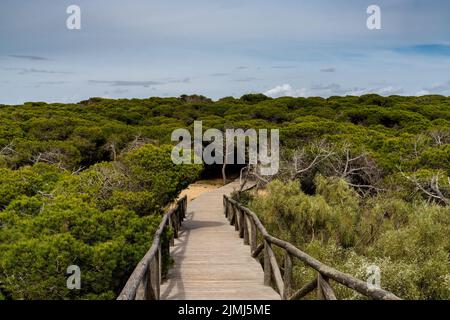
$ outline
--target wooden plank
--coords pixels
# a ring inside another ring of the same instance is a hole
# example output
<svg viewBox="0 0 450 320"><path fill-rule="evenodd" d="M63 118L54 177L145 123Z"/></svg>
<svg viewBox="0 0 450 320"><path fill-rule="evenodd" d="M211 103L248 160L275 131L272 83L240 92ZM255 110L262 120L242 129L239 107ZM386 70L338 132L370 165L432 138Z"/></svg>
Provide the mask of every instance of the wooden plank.
<svg viewBox="0 0 450 320"><path fill-rule="evenodd" d="M238 188L239 184L232 184L201 195L192 201L188 203L188 218L183 222L183 227L180 231L179 238L175 240L175 246L171 248L171 253L175 263L170 270L166 281L161 284L161 299L165 300L169 299L220 300L279 300L280 296L270 287L264 286L264 272L259 263L251 257L250 247L244 246L238 232L230 224L223 211L223 195L232 193L234 188ZM231 205L229 209L230 217L233 210Z"/></svg>
<svg viewBox="0 0 450 320"><path fill-rule="evenodd" d="M293 256L318 272L317 278L295 293L290 299L301 298L316 288L319 299L336 300L329 278L365 295L376 299L395 300L400 299L391 293L381 289L368 288L367 283L332 268L311 257L291 244L270 235L256 215L251 210L224 196L231 193L231 184L202 195L187 205L186 197L179 201L177 207L165 215L155 236L152 246L136 268L118 299L134 299L142 285L146 283L144 297L155 299L161 298L168 299L280 299L270 286L273 282L282 298L287 300L292 289L292 276ZM176 263L175 269L170 270L169 279L159 290L161 277L161 248L160 243L161 235L168 223L173 225L177 235L181 237L171 251ZM286 251L283 278L271 245L276 245ZM186 222L185 230L179 232L182 219L188 209L193 215ZM264 250L264 270L252 257L256 257ZM256 246L256 231L262 234L264 241L262 245ZM237 242L238 238L244 238L244 243L251 245L250 255L246 248ZM227 215L235 228L228 226ZM156 253L157 266L152 264ZM223 212L224 203L226 208L224 216ZM234 234L233 229L240 232ZM156 278L151 275L156 272Z"/></svg>

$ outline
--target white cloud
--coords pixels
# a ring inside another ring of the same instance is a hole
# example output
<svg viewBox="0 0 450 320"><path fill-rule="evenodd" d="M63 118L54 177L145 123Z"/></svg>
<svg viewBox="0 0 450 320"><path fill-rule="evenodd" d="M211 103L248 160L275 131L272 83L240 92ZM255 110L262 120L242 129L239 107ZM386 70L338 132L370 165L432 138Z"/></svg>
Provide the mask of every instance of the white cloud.
<svg viewBox="0 0 450 320"><path fill-rule="evenodd" d="M372 93L384 96L402 94L404 91L402 87L389 86L379 87L363 87L345 88L340 85L335 83L325 84L314 85L309 88L294 89L290 84L279 85L265 92L265 95L275 98L284 96L301 97L315 96L328 97L335 95L350 95L359 96Z"/></svg>
<svg viewBox="0 0 450 320"><path fill-rule="evenodd" d="M450 91L450 81L445 81L447 82L441 82L432 84L431 86L425 87L421 90L416 93L415 96L421 96L435 94L443 94L449 91Z"/></svg>
<svg viewBox="0 0 450 320"><path fill-rule="evenodd" d="M267 96L273 97L274 98L286 96L299 97L305 97L309 94L307 94L307 89L305 88L295 89L294 90L290 84L282 84L284 85L279 85L263 93Z"/></svg>
<svg viewBox="0 0 450 320"><path fill-rule="evenodd" d="M344 93L344 95L351 95L358 96L368 94L377 94L383 96L398 95L403 93L404 91L402 87L386 86L387 87L382 87L360 88L356 88L349 90Z"/></svg>
<svg viewBox="0 0 450 320"><path fill-rule="evenodd" d="M438 83L436 83L431 86L432 87L426 88L422 91L434 92L437 93L441 93L450 90L450 81L446 81L448 82Z"/></svg>
<svg viewBox="0 0 450 320"><path fill-rule="evenodd" d="M429 95L430 93L429 91L425 90L421 90L419 91L414 95L417 96L422 96Z"/></svg>
<svg viewBox="0 0 450 320"><path fill-rule="evenodd" d="M382 87L375 90L375 93L385 96L392 95L396 95L401 94L404 92L403 88L399 87L387 86L389 87Z"/></svg>

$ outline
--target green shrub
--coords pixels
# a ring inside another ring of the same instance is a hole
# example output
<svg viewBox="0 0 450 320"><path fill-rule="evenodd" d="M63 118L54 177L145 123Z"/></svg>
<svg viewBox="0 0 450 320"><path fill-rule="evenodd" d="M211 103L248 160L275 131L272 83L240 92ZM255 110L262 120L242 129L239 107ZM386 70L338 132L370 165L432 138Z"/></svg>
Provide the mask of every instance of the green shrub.
<svg viewBox="0 0 450 320"><path fill-rule="evenodd" d="M162 211L190 182L195 180L202 170L202 166L175 166L170 159L169 147L158 147L147 145L124 156L123 162L99 163L76 175L65 174L53 167L40 164L15 171L1 168L5 178L0 185L0 191L5 209L0 212L0 291L3 297L14 299L113 299L120 291L134 268L148 250L160 221ZM66 285L66 268L71 265L78 265L81 270L81 290L67 290ZM168 257L164 257L163 271L167 272ZM164 241L168 241L168 235L163 235Z"/></svg>
<svg viewBox="0 0 450 320"><path fill-rule="evenodd" d="M367 278L366 269L368 265L376 265L380 268L382 287L405 299L450 299L450 268L448 264L450 244L450 207L431 205L421 201L409 203L389 195L381 195L363 199L342 180L332 177L328 178L316 176L316 195L305 195L301 190L298 182L283 183L276 180L270 183L266 191L252 200L250 206L259 215L270 233L292 243L320 261L363 280ZM296 285L300 288L315 276L313 270L297 262L294 273ZM338 284L333 284L337 295L341 299L362 299L360 295Z"/></svg>

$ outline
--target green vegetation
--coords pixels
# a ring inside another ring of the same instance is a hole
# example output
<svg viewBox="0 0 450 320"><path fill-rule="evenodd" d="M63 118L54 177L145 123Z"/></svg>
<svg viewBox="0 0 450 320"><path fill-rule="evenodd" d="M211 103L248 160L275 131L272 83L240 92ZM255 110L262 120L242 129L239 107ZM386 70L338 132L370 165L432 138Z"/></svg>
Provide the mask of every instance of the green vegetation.
<svg viewBox="0 0 450 320"><path fill-rule="evenodd" d="M35 102L17 106L0 105L0 292L0 299L110 299L116 296L136 264L148 249L154 231L166 206L174 200L182 189L199 176L202 166L174 166L170 159L170 135L175 128L192 128L194 120L202 120L204 129L249 128L280 128L282 151L281 170L258 201L251 201L251 205L275 235L292 242L312 255L345 272L364 278L366 264L377 264L382 270L382 286L403 298L424 299L450 298L449 244L450 154L450 98L439 96L411 97L366 95L361 97L301 98L271 99L262 95L246 95L239 99L228 97L215 102L201 96L120 100L95 98L75 104L50 104ZM82 290L66 290L66 268L74 263L82 269ZM298 285L312 276L298 264L295 271ZM342 298L357 298L345 289L339 289L338 296Z"/></svg>
<svg viewBox="0 0 450 320"><path fill-rule="evenodd" d="M290 242L317 259L339 270L353 275L361 279L367 279L367 267L374 264L380 268L382 287L405 299L450 299L450 272L448 262L448 256L450 245L450 208L437 205L429 205L420 201L408 202L386 194L363 199L342 180L334 178L325 178L319 175L316 179L317 191L313 196L303 193L296 182L284 183L278 180L269 184L267 195L257 197L258 201L252 201L251 208L259 214L270 233ZM297 289L308 283L315 275L312 269L298 262L293 270ZM340 285L333 285L339 299L362 299L357 293ZM283 261L280 251L279 261Z"/></svg>
<svg viewBox="0 0 450 320"><path fill-rule="evenodd" d="M15 170L1 169L3 179L0 183L3 209L0 213L0 275L1 291L6 297L14 299L112 299L117 295L136 265L148 249L164 208L184 188L199 175L201 168L192 166L176 167L170 160L170 146L158 147L147 145L129 152L115 162L96 164L76 175L64 172L54 166L40 163ZM66 267L77 264L82 270L82 290L67 290L66 285Z"/></svg>

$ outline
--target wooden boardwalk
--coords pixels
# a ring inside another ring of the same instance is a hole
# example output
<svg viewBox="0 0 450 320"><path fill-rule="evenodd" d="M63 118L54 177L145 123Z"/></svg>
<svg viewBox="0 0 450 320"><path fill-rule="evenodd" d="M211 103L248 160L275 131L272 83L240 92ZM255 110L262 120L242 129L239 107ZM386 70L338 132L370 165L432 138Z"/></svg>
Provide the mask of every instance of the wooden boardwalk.
<svg viewBox="0 0 450 320"><path fill-rule="evenodd" d="M236 181L221 188L205 193L188 203L187 217L184 222L178 239L175 239L175 246L171 248L171 253L175 263L169 272L167 280L161 286L161 299L167 300L279 300L280 296L270 287L264 285L264 274L261 265L251 257L249 246L245 246L242 239L224 216L223 207L223 195L229 195L239 185Z"/></svg>
<svg viewBox="0 0 450 320"><path fill-rule="evenodd" d="M332 285L340 284L366 297L378 300L401 300L398 296L381 288L375 288L368 283L324 264L287 242L270 235L255 213L228 196L238 186L236 182L216 190L201 195L188 204L186 196L182 197L163 217L154 237L151 247L138 264L119 295L117 300L249 300L277 300L281 298L288 300L298 300L315 291L318 299L337 300ZM292 286L294 259L299 260L317 273L315 277L301 288L294 291ZM169 272L167 281L161 285L161 256L170 254L175 261L175 265ZM283 269L281 269L273 250L273 246L284 251ZM174 230L169 240L175 240L175 246L171 249L168 241L161 241L161 236L170 229ZM254 257L264 255L264 273L260 264L250 256L250 247ZM277 287L277 292L263 283L272 283ZM180 232L180 222L187 217L182 227ZM258 245L258 238L265 241ZM233 226L229 226L228 219L232 222ZM238 230L243 239L234 231ZM228 218L225 218L224 207Z"/></svg>

